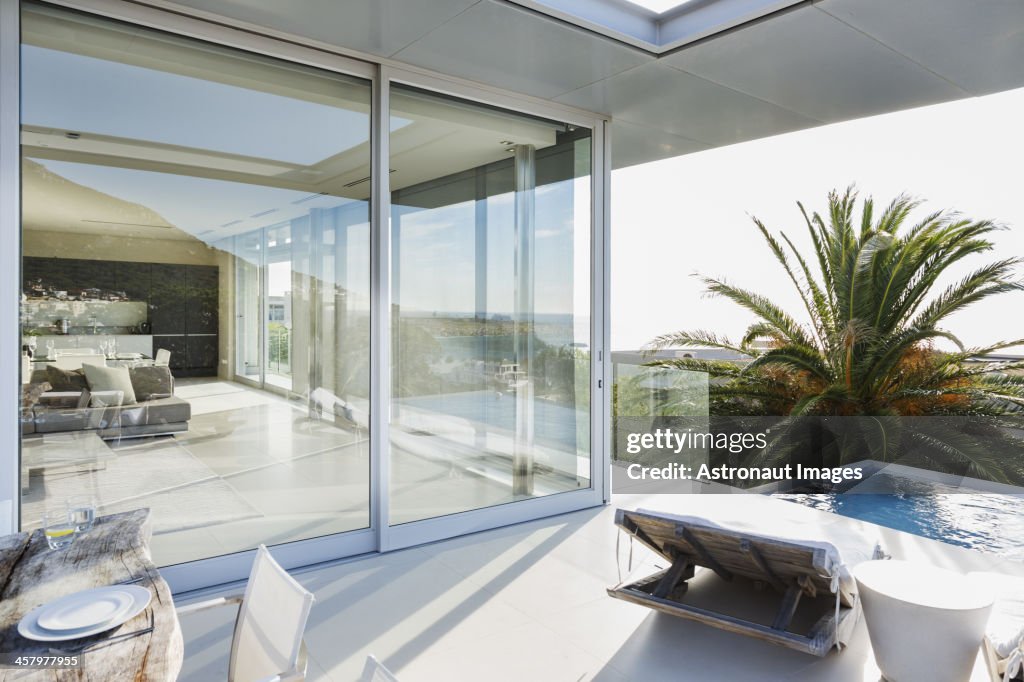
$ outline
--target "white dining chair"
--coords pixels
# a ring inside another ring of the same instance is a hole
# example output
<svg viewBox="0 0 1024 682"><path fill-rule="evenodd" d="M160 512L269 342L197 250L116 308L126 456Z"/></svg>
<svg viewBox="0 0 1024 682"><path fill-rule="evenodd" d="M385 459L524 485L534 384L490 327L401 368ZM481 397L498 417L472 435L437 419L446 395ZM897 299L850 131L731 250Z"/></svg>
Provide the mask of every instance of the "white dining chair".
<svg viewBox="0 0 1024 682"><path fill-rule="evenodd" d="M154 362L154 366L168 367L170 362L171 355L171 351L164 349L158 349L155 356Z"/></svg>
<svg viewBox="0 0 1024 682"><path fill-rule="evenodd" d="M315 598L296 581L275 561L265 545L259 545L244 594L240 596L218 598L179 607L177 613L182 616L216 607L239 604L230 651L228 682L293 682L305 680L307 658L303 635L310 611Z"/></svg>
<svg viewBox="0 0 1024 682"><path fill-rule="evenodd" d="M398 678L373 655L368 655L359 682L399 682Z"/></svg>

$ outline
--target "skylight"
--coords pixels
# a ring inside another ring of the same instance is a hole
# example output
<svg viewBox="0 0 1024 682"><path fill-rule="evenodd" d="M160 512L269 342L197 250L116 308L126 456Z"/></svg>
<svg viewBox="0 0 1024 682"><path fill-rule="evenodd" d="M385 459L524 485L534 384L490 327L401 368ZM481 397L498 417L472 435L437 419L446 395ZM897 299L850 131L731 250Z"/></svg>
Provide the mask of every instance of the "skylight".
<svg viewBox="0 0 1024 682"><path fill-rule="evenodd" d="M628 3L639 6L652 11L656 13L661 14L681 6L691 1L689 0L624 0Z"/></svg>
<svg viewBox="0 0 1024 682"><path fill-rule="evenodd" d="M760 18L798 3L803 0L638 0L509 0L514 3L638 47L657 55Z"/></svg>

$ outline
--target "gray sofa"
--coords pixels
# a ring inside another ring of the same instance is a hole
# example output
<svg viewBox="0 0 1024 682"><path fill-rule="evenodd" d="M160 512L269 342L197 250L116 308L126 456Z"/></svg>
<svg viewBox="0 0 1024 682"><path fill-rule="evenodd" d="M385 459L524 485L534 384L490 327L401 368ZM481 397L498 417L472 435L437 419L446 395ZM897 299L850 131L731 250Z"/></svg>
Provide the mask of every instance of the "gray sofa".
<svg viewBox="0 0 1024 682"><path fill-rule="evenodd" d="M90 406L89 390L68 386L57 386L58 390L45 391L32 406L22 406L21 421L22 435L59 433L73 431L94 430L103 439L129 438L170 434L187 431L192 409L189 402L174 395L173 378L167 368L137 368L140 379L136 381L136 370L132 370L132 382L139 399L137 403L123 406ZM46 370L34 370L30 384L41 384L49 378ZM154 376L158 392L154 392Z"/></svg>

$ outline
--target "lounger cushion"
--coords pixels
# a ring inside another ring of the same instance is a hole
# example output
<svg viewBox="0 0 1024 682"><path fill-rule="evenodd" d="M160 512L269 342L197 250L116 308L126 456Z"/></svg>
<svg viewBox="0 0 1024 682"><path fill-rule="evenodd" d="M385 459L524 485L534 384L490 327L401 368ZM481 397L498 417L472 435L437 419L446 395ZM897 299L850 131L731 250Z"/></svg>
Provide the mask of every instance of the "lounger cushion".
<svg viewBox="0 0 1024 682"><path fill-rule="evenodd" d="M688 502L694 513L670 515L660 511L638 510L715 527L733 530L786 542L795 542L805 546L825 549L839 567L839 587L845 591L856 591L856 586L851 571L857 564L884 556L881 549L880 536L868 525L840 516L808 508L802 505L753 494L720 495L692 495L693 500Z"/></svg>
<svg viewBox="0 0 1024 682"><path fill-rule="evenodd" d="M1024 578L1000 573L984 572L974 572L967 575L969 579L977 582L985 589L995 593L996 599L986 630L986 635L993 648L1001 658L1007 658L1024 640Z"/></svg>

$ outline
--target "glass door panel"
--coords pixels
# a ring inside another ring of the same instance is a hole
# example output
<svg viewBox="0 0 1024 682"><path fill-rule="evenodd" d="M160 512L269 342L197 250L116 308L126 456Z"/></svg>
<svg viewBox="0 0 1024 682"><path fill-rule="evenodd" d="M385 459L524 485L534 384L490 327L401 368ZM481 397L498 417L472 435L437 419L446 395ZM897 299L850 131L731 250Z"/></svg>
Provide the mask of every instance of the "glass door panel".
<svg viewBox="0 0 1024 682"><path fill-rule="evenodd" d="M94 496L101 515L144 506L153 510L153 559L167 565L368 527L370 466L366 441L369 352L369 271L370 83L359 79L52 7L23 3L22 59L23 325L45 353L50 340L59 356L89 350L92 361L135 375L136 395L123 401L148 407L153 397L173 394L145 411L129 405L95 410L84 405L90 370L67 378L49 363L74 370L75 357L36 358L30 381L48 381L76 395L67 403L45 403L23 412L22 519L26 531L38 526L42 511L80 493ZM148 356L97 358L114 340L118 352ZM155 348L171 351L169 369L153 356Z"/></svg>
<svg viewBox="0 0 1024 682"><path fill-rule="evenodd" d="M396 85L391 94L392 366L390 520L396 524L590 487L590 130L519 115Z"/></svg>

